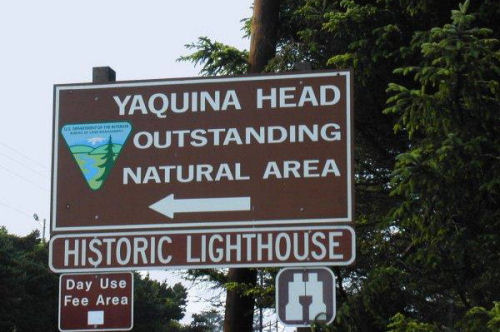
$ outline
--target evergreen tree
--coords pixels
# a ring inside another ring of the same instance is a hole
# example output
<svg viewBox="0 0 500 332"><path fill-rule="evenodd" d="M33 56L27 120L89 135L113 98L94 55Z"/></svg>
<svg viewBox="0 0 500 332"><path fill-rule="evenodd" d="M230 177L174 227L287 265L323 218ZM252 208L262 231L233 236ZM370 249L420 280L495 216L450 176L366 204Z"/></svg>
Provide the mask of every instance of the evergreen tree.
<svg viewBox="0 0 500 332"><path fill-rule="evenodd" d="M468 310L474 306L491 307L500 295L500 286L492 280L500 278L500 245L498 231L500 224L499 194L500 190L500 62L499 40L491 37L492 29L474 27L475 17L467 11L470 2L466 1L459 9L452 12L452 23L432 29L429 33L418 37L423 59L418 65L396 69L397 74L412 75L417 84L411 88L392 83L387 90L393 95L388 101L390 105L386 112L401 115L395 129L407 134L410 141L409 149L398 156L391 183L392 194L404 200L392 215L399 230L409 235L410 242L404 262L413 282L419 282L419 290L430 298L425 305L439 307L447 311L450 327ZM436 315L421 317L426 320L432 317L442 320Z"/></svg>
<svg viewBox="0 0 500 332"><path fill-rule="evenodd" d="M143 279L137 272L134 278L135 298L134 309L135 313L134 318L134 327L133 331L140 332L166 332L174 330L172 326L180 325L176 322L184 317L187 294L186 290L180 283L170 286L165 282L160 282L150 279L148 274Z"/></svg>
<svg viewBox="0 0 500 332"><path fill-rule="evenodd" d="M57 324L58 292L58 276L48 270L47 264L48 258L48 245L40 240L38 230L24 237L18 237L7 233L3 225L0 229L0 331L12 332L45 331L58 331Z"/></svg>
<svg viewBox="0 0 500 332"><path fill-rule="evenodd" d="M115 155L113 149L113 148L112 138L110 134L108 142L105 149L105 153L103 157L102 158L103 162L97 167L104 169L103 173L100 177L95 180L97 181L101 181L101 183L105 181L109 175L114 164L114 157Z"/></svg>
<svg viewBox="0 0 500 332"><path fill-rule="evenodd" d="M58 298L59 276L49 270L47 265L48 257L48 244L41 241L37 231L23 237L8 234L4 227L0 227L0 331L7 332L58 331ZM133 331L172 331L171 326L176 324L184 316L187 293L185 288L180 284L170 286L165 282L159 282L151 279L147 276L143 278L140 274L134 272L134 326Z"/></svg>
<svg viewBox="0 0 500 332"><path fill-rule="evenodd" d="M445 0L368 0L281 0L278 53L266 70L279 72L292 70L297 62L309 62L314 69L349 68L354 69L355 121L355 168L357 256L356 265L348 268L334 268L337 278L337 317L330 329L334 331L393 331L469 329L474 323L485 331L494 330L498 307L493 301L499 299L499 208L499 139L498 50L500 3L492 0L476 1L459 6L459 1ZM201 74L236 73L247 53L207 40L190 45L197 51L184 58L202 65ZM247 293L267 296L272 303L272 285L265 290L227 283L223 271L196 271L228 287L239 287ZM249 20L245 20L245 29L249 34ZM225 62L205 60L225 58ZM268 269L271 283L274 272ZM453 9L452 23L448 19Z"/></svg>
<svg viewBox="0 0 500 332"><path fill-rule="evenodd" d="M192 314L193 319L189 327L189 331L196 332L218 332L223 330L223 318L217 310L213 309L208 311L203 311L198 314Z"/></svg>

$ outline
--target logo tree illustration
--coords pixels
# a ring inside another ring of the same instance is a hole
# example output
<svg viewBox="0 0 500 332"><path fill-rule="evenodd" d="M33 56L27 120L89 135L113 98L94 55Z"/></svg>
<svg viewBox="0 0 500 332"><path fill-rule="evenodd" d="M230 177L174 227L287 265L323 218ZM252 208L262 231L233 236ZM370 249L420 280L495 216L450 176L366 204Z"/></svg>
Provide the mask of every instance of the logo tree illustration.
<svg viewBox="0 0 500 332"><path fill-rule="evenodd" d="M103 160L102 164L98 165L99 168L104 168L103 174L95 181L99 181L103 182L107 179L114 164L114 156L112 138L110 134L108 142L105 149L105 155L103 156Z"/></svg>

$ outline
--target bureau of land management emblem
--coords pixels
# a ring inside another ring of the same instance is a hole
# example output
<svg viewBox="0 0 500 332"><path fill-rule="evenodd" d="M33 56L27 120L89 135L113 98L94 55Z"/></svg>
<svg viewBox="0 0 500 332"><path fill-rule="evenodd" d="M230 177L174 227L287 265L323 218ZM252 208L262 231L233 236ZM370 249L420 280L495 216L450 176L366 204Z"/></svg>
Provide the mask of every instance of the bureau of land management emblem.
<svg viewBox="0 0 500 332"><path fill-rule="evenodd" d="M90 188L94 190L100 189L109 175L112 169L126 142L132 128L131 124L127 122L104 122L102 123L72 124L68 124L62 127L61 133L70 151Z"/></svg>

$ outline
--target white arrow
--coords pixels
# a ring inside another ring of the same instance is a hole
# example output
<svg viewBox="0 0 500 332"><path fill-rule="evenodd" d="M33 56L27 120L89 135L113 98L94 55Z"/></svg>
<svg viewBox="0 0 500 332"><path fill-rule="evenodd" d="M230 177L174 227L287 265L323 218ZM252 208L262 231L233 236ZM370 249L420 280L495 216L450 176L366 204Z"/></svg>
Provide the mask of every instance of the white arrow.
<svg viewBox="0 0 500 332"><path fill-rule="evenodd" d="M250 197L233 197L211 198L181 199L174 199L174 194L170 194L157 202L148 207L153 210L162 214L170 218L173 218L175 213L211 212L234 211L248 211L251 209L250 204L251 200Z"/></svg>

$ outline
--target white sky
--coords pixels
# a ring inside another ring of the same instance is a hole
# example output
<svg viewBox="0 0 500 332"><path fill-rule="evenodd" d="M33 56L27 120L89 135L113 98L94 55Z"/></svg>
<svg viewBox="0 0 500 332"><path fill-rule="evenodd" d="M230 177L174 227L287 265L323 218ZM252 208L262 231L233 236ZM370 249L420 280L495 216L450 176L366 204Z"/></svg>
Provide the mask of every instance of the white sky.
<svg viewBox="0 0 500 332"><path fill-rule="evenodd" d="M242 38L240 19L251 16L252 0L185 0L179 1L143 0L139 1L121 0L19 0L0 2L0 115L0 224L6 227L10 233L25 235L41 226L32 219L33 212L48 220L50 213L50 184L53 84L91 82L93 66L111 66L117 73L117 80L149 79L196 76L199 70L188 63L175 62L177 58L190 52L183 45L196 41L199 36L205 36L244 49L249 49L249 40ZM190 292L187 321L192 313L207 307L207 303L193 301L199 296L210 292L197 288ZM152 277L174 283L181 280L179 273L168 273L154 271Z"/></svg>
<svg viewBox="0 0 500 332"><path fill-rule="evenodd" d="M252 0L210 0L157 1L101 0L69 1L65 0L29 1L4 1L0 6L0 91L1 101L0 140L0 212L2 223L10 232L22 235L27 234L37 227L32 217L34 211L43 219L49 217L53 83L90 82L92 75L92 67L109 65L117 72L117 80L145 79L196 76L199 68L195 68L189 63L181 63L174 61L180 56L189 53L183 45L196 41L198 36L206 36L240 48L249 49L249 39L242 39L240 19L251 16Z"/></svg>

